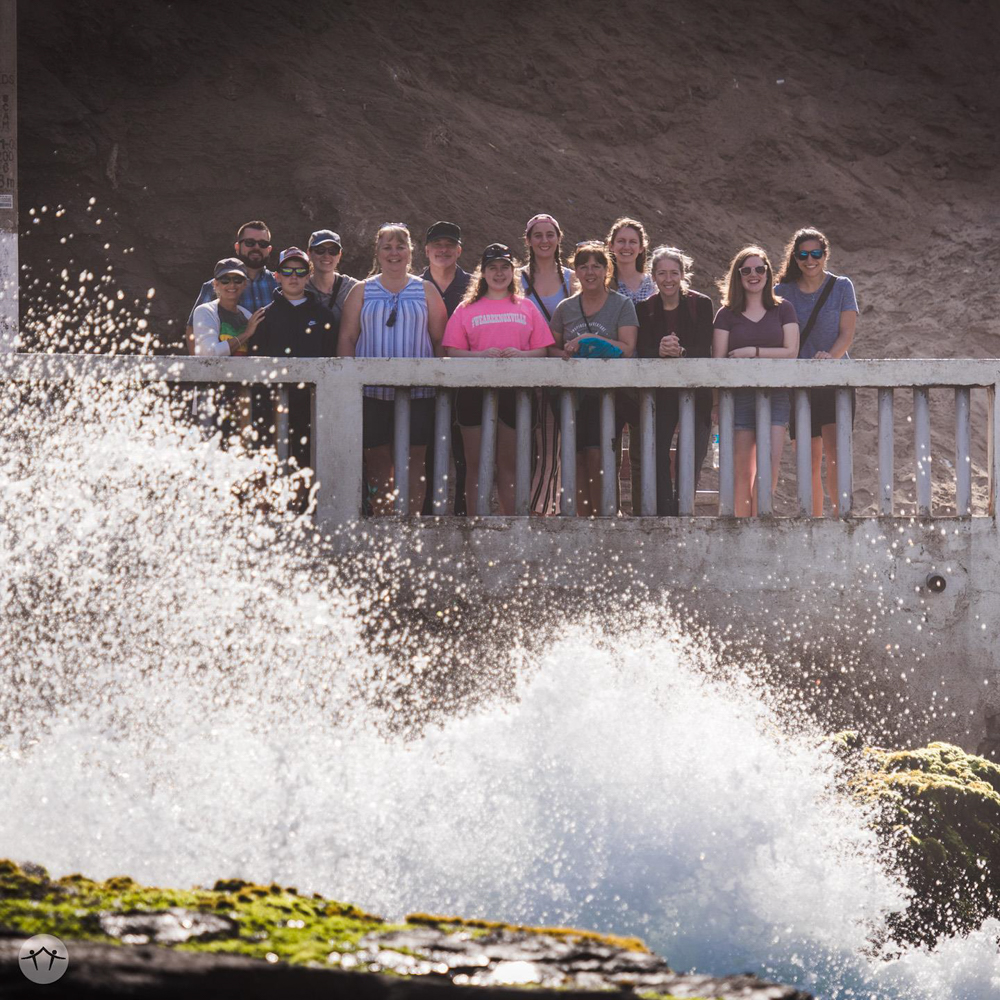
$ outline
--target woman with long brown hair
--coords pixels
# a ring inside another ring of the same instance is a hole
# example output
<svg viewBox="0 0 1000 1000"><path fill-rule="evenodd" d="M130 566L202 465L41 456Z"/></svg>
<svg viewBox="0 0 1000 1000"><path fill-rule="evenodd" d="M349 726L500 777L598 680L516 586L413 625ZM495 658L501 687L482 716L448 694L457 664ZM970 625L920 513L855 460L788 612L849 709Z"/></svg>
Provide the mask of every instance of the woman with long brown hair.
<svg viewBox="0 0 1000 1000"><path fill-rule="evenodd" d="M802 333L798 357L823 360L845 358L854 339L859 309L853 285L849 278L832 274L828 269L831 245L825 235L814 227L798 229L786 247L784 265L775 291L792 304L796 312ZM824 453L826 457L827 483L833 517L838 514L835 391L827 386L810 389L812 484L813 515L820 518L823 514L824 498L821 471ZM794 417L792 413L791 436L795 440ZM854 408L854 393L851 389L852 417Z"/></svg>
<svg viewBox="0 0 1000 1000"><path fill-rule="evenodd" d="M547 213L539 213L532 217L525 226L524 241L527 263L520 271L520 282L526 298L535 304L549 325L559 303L576 291L578 287L573 271L563 264L561 246L563 232L557 220ZM559 513L559 455L560 439L557 409L558 403L550 390L542 389L539 393L539 418L534 434L535 457L531 493L531 511L537 514L548 515Z"/></svg>
<svg viewBox="0 0 1000 1000"><path fill-rule="evenodd" d="M627 297L636 304L645 300L656 291L653 280L646 270L649 251L649 241L646 231L641 222L628 217L620 217L612 225L605 242L612 259L613 275L610 287Z"/></svg>
<svg viewBox="0 0 1000 1000"><path fill-rule="evenodd" d="M758 246L748 246L740 250L731 262L727 277L718 283L723 304L715 318L713 333L713 358L795 358L798 352L799 326L793 305L774 295L772 267L766 252ZM735 390L734 449L735 513L739 518L757 514L755 389ZM771 442L772 490L776 485L790 409L789 390L776 390L771 393ZM717 394L713 410L713 422L717 422Z"/></svg>

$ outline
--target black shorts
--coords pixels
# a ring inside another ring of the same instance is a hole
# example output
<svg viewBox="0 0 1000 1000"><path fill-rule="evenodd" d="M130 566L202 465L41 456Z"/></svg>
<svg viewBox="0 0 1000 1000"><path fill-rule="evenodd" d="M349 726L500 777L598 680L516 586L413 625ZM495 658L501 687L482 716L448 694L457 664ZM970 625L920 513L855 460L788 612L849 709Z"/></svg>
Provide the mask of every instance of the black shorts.
<svg viewBox="0 0 1000 1000"><path fill-rule="evenodd" d="M832 387L817 387L809 390L810 400L811 438L818 438L822 436L822 426L836 425L836 389ZM789 424L790 439L795 440L795 396L792 392L791 408ZM856 395L853 387L850 391L851 402L852 428L854 423L856 407Z"/></svg>
<svg viewBox="0 0 1000 1000"><path fill-rule="evenodd" d="M584 390L580 393L576 415L576 450L599 447L601 438L600 401L600 393L596 390ZM628 417L620 407L616 406L615 421L615 437L619 437Z"/></svg>
<svg viewBox="0 0 1000 1000"><path fill-rule="evenodd" d="M363 400L363 449L394 444L395 405L393 400L384 400L365 396ZM410 446L426 446L431 442L434 432L434 398L417 398L410 401Z"/></svg>
<svg viewBox="0 0 1000 1000"><path fill-rule="evenodd" d="M483 390L476 388L460 388L456 395L456 418L459 425L465 427L481 427L482 415ZM512 389L499 389L498 394L498 418L506 426L513 429L516 425L516 391ZM531 422L533 426L537 419L536 393L531 391Z"/></svg>

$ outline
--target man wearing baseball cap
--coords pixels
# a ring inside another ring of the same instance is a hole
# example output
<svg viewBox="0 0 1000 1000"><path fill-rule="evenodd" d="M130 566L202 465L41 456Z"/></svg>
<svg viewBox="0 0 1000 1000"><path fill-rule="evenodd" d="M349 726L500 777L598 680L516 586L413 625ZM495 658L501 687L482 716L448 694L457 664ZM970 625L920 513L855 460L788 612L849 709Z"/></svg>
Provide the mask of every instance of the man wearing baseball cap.
<svg viewBox="0 0 1000 1000"><path fill-rule="evenodd" d="M427 229L424 249L428 264L421 276L426 281L430 281L438 290L444 300L449 319L461 302L472 276L458 265L462 250L462 231L457 224L446 221L437 221ZM460 427L453 418L451 439L453 459L455 466L455 492L454 511L456 515L466 514L466 499L465 495L466 467ZM426 451L426 479L429 484L433 482L434 438ZM428 490L423 512L426 516L432 513L432 489Z"/></svg>
<svg viewBox="0 0 1000 1000"><path fill-rule="evenodd" d="M351 289L358 283L357 279L339 272L339 264L341 260L343 247L340 235L332 230L324 229L312 233L309 238L307 247L313 268L313 272L306 285L307 290L315 296L319 302L333 313L335 320L333 331L335 344L338 333L344 303Z"/></svg>
<svg viewBox="0 0 1000 1000"><path fill-rule="evenodd" d="M433 283L444 299L449 318L460 303L472 276L457 264L462 252L462 229L455 223L444 221L437 221L427 231L425 242L425 255L428 261L428 266L420 277Z"/></svg>

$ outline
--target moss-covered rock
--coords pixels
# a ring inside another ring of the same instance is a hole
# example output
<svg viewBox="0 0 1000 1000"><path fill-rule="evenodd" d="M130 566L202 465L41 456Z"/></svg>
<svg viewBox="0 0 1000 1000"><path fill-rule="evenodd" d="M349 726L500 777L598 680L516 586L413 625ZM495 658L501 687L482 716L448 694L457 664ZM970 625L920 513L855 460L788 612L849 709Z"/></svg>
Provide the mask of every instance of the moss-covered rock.
<svg viewBox="0 0 1000 1000"><path fill-rule="evenodd" d="M686 997L810 1000L804 992L763 982L748 974L727 977L689 976L676 973L640 941L571 928L545 928L416 912L395 926L355 906L274 884L260 885L237 879L218 880L211 889L177 890L142 886L125 875L98 882L79 874L53 879L41 868L0 859L0 932L28 935L47 932L71 942L94 942L94 948L151 944L200 955L198 961L234 955L260 959L271 969L277 963L330 969L332 974L367 972L392 975L396 983L435 979L459 986L526 986L575 991L628 989L655 1000L676 1000L676 993Z"/></svg>
<svg viewBox="0 0 1000 1000"><path fill-rule="evenodd" d="M900 942L930 944L943 934L961 933L979 926L989 916L1000 918L1000 766L947 743L933 743L921 749L894 751L862 746L856 733L842 733L833 738L850 764L850 787L862 800L879 805L879 832L885 844L896 852L900 868L914 892L910 908L893 922L892 935Z"/></svg>

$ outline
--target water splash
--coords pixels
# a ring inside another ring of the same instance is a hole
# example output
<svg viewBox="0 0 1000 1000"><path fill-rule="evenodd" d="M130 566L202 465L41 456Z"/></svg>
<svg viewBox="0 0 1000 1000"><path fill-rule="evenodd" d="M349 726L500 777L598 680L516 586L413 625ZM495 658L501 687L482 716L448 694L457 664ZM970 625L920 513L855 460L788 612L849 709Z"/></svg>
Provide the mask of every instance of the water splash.
<svg viewBox="0 0 1000 1000"><path fill-rule="evenodd" d="M1000 983L994 921L967 938L884 962L872 953L885 917L907 901L871 831L870 817L839 792L839 764L798 711L783 705L751 663L732 673L663 606L641 609L642 629L589 617L565 622L553 641L505 643L502 653L474 635L475 657L428 629L384 628L401 568L388 550L336 564L305 518L282 512L285 483L268 474L268 460L225 449L191 425L178 398L165 391L89 386L53 395L37 386L4 388L0 410L0 601L6 682L0 701L0 792L8 806L0 831L1 853L99 877L125 872L143 881L185 885L230 875L299 885L394 915L417 908L524 921L569 923L640 935L678 967L724 972L748 968L830 998L987 998ZM412 727L403 718L415 702L435 698L440 708Z"/></svg>

